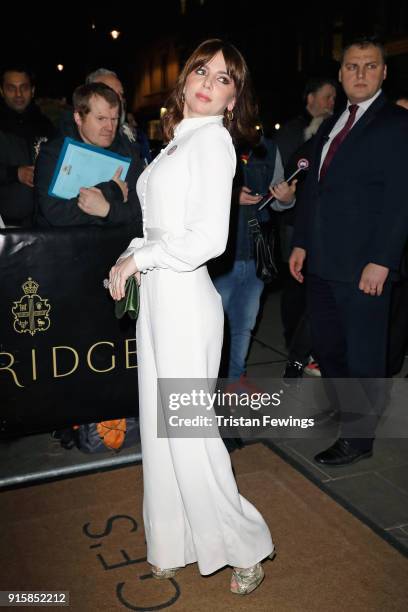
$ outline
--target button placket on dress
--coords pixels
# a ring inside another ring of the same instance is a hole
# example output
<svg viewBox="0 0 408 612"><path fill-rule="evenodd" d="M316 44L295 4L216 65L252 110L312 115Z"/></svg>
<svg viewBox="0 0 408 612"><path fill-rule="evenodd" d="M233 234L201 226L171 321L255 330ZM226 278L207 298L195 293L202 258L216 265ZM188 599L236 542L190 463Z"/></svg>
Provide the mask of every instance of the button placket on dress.
<svg viewBox="0 0 408 612"><path fill-rule="evenodd" d="M145 245L147 243L146 232L146 213L145 215L146 207L146 199L147 187L150 174L154 166L160 159L168 148L172 143L174 139L168 143L166 147L162 148L158 156L155 158L153 160L146 170L146 175L143 181L142 201L141 205L142 213L142 224L144 240Z"/></svg>

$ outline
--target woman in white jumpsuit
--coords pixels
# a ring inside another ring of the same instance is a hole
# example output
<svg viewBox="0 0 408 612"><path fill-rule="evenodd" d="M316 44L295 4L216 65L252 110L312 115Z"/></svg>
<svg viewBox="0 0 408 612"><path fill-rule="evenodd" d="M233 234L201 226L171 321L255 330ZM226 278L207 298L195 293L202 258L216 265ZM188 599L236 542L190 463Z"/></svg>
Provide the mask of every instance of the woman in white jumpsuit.
<svg viewBox="0 0 408 612"><path fill-rule="evenodd" d="M156 579L172 577L178 569L197 561L201 574L207 575L228 564L234 568L231 584L232 593L248 594L261 583L264 574L260 561L272 553L273 545L268 527L257 509L238 493L228 453L220 437L198 438L157 438L158 378L217 379L222 343L224 318L221 299L211 282L205 263L223 252L227 242L232 183L236 163L235 152L229 132L223 125L234 116L245 126L249 95L246 65L240 53L234 47L213 39L201 44L187 62L168 106L165 129L172 139L139 178L137 188L144 219L144 239L136 238L110 271L110 292L115 300L123 298L126 279L133 273L140 279L140 313L137 325L139 404L144 480L144 522L147 544L147 558Z"/></svg>

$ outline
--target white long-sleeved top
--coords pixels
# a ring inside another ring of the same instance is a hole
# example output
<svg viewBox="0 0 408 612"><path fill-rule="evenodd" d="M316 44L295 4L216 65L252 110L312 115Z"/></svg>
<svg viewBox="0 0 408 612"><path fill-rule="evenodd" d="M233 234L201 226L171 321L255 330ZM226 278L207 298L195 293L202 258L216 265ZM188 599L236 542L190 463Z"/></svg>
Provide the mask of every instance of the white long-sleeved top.
<svg viewBox="0 0 408 612"><path fill-rule="evenodd" d="M144 239L134 239L121 257L133 254L138 269L143 272L156 268L167 268L177 272L186 272L194 270L211 259L221 254L225 249L228 235L232 182L236 165L236 156L230 135L222 124L223 116L184 119L176 128L174 138L145 170L138 180L137 189L143 212ZM163 231L160 239L150 242L148 230L153 228Z"/></svg>

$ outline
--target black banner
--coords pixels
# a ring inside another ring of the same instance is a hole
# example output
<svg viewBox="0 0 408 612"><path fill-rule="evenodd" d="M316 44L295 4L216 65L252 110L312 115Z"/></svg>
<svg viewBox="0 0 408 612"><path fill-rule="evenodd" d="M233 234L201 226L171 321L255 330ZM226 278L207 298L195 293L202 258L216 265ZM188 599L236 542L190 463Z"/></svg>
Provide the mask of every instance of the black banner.
<svg viewBox="0 0 408 612"><path fill-rule="evenodd" d="M138 407L135 325L126 315L120 322L114 317L114 303L102 283L111 266L133 237L125 228L62 228L42 231L0 230L0 434L4 435L46 431L76 424L137 415Z"/></svg>

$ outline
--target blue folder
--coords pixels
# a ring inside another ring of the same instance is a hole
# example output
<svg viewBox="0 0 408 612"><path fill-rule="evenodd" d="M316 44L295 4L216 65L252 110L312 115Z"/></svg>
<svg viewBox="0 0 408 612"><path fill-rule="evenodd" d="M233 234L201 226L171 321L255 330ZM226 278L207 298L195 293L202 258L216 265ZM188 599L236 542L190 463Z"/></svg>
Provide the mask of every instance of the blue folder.
<svg viewBox="0 0 408 612"><path fill-rule="evenodd" d="M120 179L125 180L132 159L122 156L102 148L77 141L67 137L64 141L52 180L49 187L48 195L64 199L70 199L78 196L80 187L92 187L100 183L111 180L119 167L123 168Z"/></svg>

